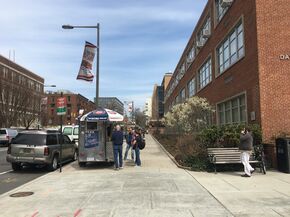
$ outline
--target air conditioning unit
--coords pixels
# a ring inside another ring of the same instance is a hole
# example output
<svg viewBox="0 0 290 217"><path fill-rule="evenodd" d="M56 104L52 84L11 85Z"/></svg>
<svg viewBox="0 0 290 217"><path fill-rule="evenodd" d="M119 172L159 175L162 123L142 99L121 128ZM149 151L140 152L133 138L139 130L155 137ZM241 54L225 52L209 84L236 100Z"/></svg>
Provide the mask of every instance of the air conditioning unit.
<svg viewBox="0 0 290 217"><path fill-rule="evenodd" d="M202 35L203 33L203 38L209 38L211 34L210 30L206 29L204 29Z"/></svg>
<svg viewBox="0 0 290 217"><path fill-rule="evenodd" d="M221 0L220 5L221 3L221 7L225 8L230 6L232 4L233 0Z"/></svg>
<svg viewBox="0 0 290 217"><path fill-rule="evenodd" d="M203 42L199 41L196 42L196 47L198 48L202 48L203 46Z"/></svg>

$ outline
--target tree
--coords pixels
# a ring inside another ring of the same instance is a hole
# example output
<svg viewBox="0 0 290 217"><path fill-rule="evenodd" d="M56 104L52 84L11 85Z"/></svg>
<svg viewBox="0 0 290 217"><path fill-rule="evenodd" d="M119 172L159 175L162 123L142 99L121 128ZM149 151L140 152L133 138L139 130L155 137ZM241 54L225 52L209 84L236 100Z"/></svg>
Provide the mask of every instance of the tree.
<svg viewBox="0 0 290 217"><path fill-rule="evenodd" d="M0 125L3 127L19 126L23 126L27 128L38 118L40 109L40 95L36 95L28 88L24 88L19 85L13 84L9 84L2 80L0 80L0 121Z"/></svg>
<svg viewBox="0 0 290 217"><path fill-rule="evenodd" d="M136 108L134 112L135 121L137 125L142 126L140 127L145 128L146 124L146 115L139 109L141 108Z"/></svg>
<svg viewBox="0 0 290 217"><path fill-rule="evenodd" d="M209 103L205 98L201 98L196 96L189 99L184 103L173 106L172 110L166 114L164 118L164 122L167 127L172 128L179 134L188 134L196 132L202 129L209 124L211 115L214 110L212 108Z"/></svg>

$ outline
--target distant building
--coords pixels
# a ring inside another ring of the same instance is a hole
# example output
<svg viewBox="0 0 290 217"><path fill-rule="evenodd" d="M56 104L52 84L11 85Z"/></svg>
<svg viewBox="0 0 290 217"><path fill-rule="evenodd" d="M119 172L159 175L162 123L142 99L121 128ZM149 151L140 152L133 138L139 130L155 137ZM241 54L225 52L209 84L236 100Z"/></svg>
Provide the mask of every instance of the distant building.
<svg viewBox="0 0 290 217"><path fill-rule="evenodd" d="M110 109L115 111L123 115L124 115L124 104L116 97L99 97L99 103L98 101L99 107Z"/></svg>
<svg viewBox="0 0 290 217"><path fill-rule="evenodd" d="M1 55L0 56L0 94L1 92L0 101L0 127L21 126L23 127L34 126L34 127L39 124L40 111L40 105L41 99L43 95L44 79L38 75L10 60Z"/></svg>
<svg viewBox="0 0 290 217"><path fill-rule="evenodd" d="M166 73L163 78L161 85L159 85L155 84L154 87L152 97L152 116L151 120L154 121L159 120L164 117L164 92L168 85L171 79L172 75L172 73Z"/></svg>
<svg viewBox="0 0 290 217"><path fill-rule="evenodd" d="M78 124L77 119L77 118L79 114L79 110L83 109L84 110L84 114L91 111L96 109L96 104L80 94L76 94L69 91L63 91L63 95L66 99L67 105L67 110L66 115L63 116L63 124L65 125L69 125ZM57 98L61 97L61 91L56 92L48 91L44 94L47 98L47 103L45 109L44 109L46 112L44 116L42 121L44 126L49 125L53 125L53 126L61 124L60 123L60 118L57 114Z"/></svg>
<svg viewBox="0 0 290 217"><path fill-rule="evenodd" d="M149 118L153 117L152 116L152 98L147 98L145 104L144 110L144 114Z"/></svg>

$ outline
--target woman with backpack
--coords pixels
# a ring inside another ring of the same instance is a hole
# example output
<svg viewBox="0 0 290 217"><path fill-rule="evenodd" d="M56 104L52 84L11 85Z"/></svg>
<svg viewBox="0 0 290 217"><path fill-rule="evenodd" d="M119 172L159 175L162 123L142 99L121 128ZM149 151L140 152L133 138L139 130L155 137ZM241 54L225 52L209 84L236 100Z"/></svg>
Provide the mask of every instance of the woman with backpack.
<svg viewBox="0 0 290 217"><path fill-rule="evenodd" d="M141 166L140 152L140 148L139 148L141 143L142 143L143 138L142 137L139 129L138 129L134 131L136 132L135 133L133 141L133 148L135 151L135 166Z"/></svg>

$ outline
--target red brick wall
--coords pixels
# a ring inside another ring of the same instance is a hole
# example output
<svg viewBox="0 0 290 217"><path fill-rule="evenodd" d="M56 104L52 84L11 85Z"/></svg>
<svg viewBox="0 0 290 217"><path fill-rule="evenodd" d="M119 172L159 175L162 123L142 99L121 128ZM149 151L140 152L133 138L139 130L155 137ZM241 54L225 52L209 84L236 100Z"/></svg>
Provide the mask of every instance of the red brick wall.
<svg viewBox="0 0 290 217"><path fill-rule="evenodd" d="M259 72L260 84L262 125L264 142L273 142L272 137L278 135L280 131L290 133L290 60L280 60L280 55L285 54L290 55L290 0L256 0L257 6L257 18L258 40Z"/></svg>
<svg viewBox="0 0 290 217"><path fill-rule="evenodd" d="M214 105L219 102L236 95L245 92L247 96L247 103L248 123L260 123L259 91L257 46L257 35L255 13L255 2L252 0L236 0L235 2L230 8L221 21L217 25L214 21L215 17L214 6L214 1L210 0L206 7L200 20L204 20L207 15L211 13L212 23L212 35L201 50L183 78L170 97L166 102L166 106L169 106L171 102L187 84L190 79L197 74L198 70L210 55L212 58L212 74L213 78L211 83L197 93L198 96L205 97ZM216 69L215 70L216 61L215 52L216 48L223 40L237 23L237 22L242 19L244 24L245 46L245 57L225 71L222 75L215 77ZM183 62L186 57L187 51L191 46L199 29L203 22L199 22L191 38L179 64ZM250 122L250 112L254 111L256 115L256 121Z"/></svg>

